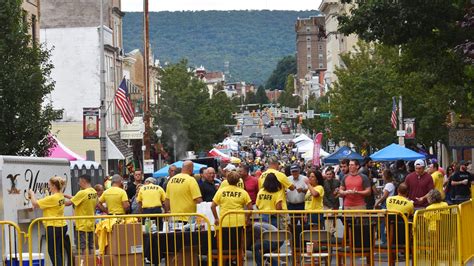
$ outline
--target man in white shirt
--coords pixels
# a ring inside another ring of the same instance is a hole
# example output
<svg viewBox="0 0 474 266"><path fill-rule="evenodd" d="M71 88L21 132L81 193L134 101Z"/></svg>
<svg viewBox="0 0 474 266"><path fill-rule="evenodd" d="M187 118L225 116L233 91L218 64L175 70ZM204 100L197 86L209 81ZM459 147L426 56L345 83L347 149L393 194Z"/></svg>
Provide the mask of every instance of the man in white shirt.
<svg viewBox="0 0 474 266"><path fill-rule="evenodd" d="M308 189L305 183L306 176L301 175L299 165L295 164L290 167L291 174L288 178L295 188L294 190L287 190L287 204L288 210L305 210L305 196ZM291 223L294 217L291 217Z"/></svg>

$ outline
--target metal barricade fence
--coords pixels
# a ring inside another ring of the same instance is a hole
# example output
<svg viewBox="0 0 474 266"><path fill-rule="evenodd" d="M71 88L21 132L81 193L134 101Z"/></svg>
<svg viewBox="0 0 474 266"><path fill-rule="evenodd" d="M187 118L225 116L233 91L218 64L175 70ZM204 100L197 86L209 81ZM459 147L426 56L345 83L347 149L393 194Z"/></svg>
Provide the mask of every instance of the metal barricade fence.
<svg viewBox="0 0 474 266"><path fill-rule="evenodd" d="M7 221L0 221L0 241L2 254L1 257L2 261L2 265L15 265L15 261L19 262L23 261L24 257L23 250L23 245L24 235L20 228L17 224Z"/></svg>
<svg viewBox="0 0 474 266"><path fill-rule="evenodd" d="M474 232L472 224L474 220L474 202L472 199L459 205L460 215L460 227L461 225L460 231L462 232L460 240L461 242L461 251L462 261L464 265L471 261L474 257Z"/></svg>
<svg viewBox="0 0 474 266"><path fill-rule="evenodd" d="M30 265L32 265L31 253L43 253L45 258L45 265L60 266L64 265L85 266L94 266L98 265L109 266L166 265L178 266L182 265L197 266L211 265L212 251L212 246L217 245L214 235L213 228L206 217L200 214L152 214L93 216L69 216L58 218L38 218L31 223L28 229L28 244L30 256Z"/></svg>
<svg viewBox="0 0 474 266"><path fill-rule="evenodd" d="M410 260L409 247L410 238L409 231L409 223L405 215L397 212L389 212L385 210L326 210L322 211L229 211L219 218L218 239L218 250L212 254L218 259L220 265L321 265L324 261L326 265L408 265Z"/></svg>
<svg viewBox="0 0 474 266"><path fill-rule="evenodd" d="M462 265L461 257L460 222L458 205L454 205L448 207L420 210L416 211L414 217L414 265Z"/></svg>

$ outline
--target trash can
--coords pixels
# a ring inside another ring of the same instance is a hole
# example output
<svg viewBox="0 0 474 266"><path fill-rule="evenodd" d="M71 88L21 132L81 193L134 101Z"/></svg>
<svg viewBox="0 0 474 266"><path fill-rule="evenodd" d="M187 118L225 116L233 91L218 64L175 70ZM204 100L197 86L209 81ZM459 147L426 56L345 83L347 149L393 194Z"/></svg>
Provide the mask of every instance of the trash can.
<svg viewBox="0 0 474 266"><path fill-rule="evenodd" d="M22 253L22 262L19 261L19 254L17 253L15 254L7 254L6 257L5 265L10 266L28 266L29 264L29 253ZM43 266L45 265L44 258L44 254L42 253L32 253L32 265L30 266ZM12 258L9 257L11 256Z"/></svg>

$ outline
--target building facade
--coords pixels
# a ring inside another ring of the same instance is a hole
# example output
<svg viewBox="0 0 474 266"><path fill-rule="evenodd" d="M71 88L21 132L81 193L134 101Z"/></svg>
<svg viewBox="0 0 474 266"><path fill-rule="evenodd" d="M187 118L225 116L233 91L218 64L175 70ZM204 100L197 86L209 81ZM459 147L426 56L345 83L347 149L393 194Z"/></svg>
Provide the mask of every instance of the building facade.
<svg viewBox="0 0 474 266"><path fill-rule="evenodd" d="M85 157L86 151L94 151L88 159L100 162L100 145L98 139L82 139L83 115L83 107L100 107L100 28L100 1L94 0L68 1L42 0L41 5L41 10L42 17L40 25L41 40L47 48L52 49L51 59L54 66L51 76L55 83L55 89L51 94L49 99L55 108L64 110L62 119L53 123L52 133L56 135L59 140L73 151ZM105 76L106 99L105 103L107 111L106 126L108 135L116 133L123 122L118 110L113 102L115 92L123 77L122 64L123 66L122 21L124 14L121 10L120 0L105 0L103 8L104 28ZM114 160L124 159L124 154L108 154L108 158ZM115 146L107 149L113 151Z"/></svg>
<svg viewBox="0 0 474 266"><path fill-rule="evenodd" d="M339 26L337 18L338 15L349 14L353 4L347 4L341 3L341 0L323 0L320 5L319 9L325 16L325 21L327 40L326 39L327 49L327 70L325 73L325 79L326 83L331 83L337 81L337 77L334 72L339 67L344 67L344 64L341 59L341 54L354 52L358 41L357 35L352 34L347 36L337 31Z"/></svg>
<svg viewBox="0 0 474 266"><path fill-rule="evenodd" d="M295 25L297 55L296 53L297 63L297 70L295 91L303 100L304 104L312 93L321 96L324 94L324 90L319 89L325 85L323 85L324 81L324 74L327 68L326 37L325 20L325 16L313 16L309 18L298 18ZM320 84L314 84L316 82Z"/></svg>
<svg viewBox="0 0 474 266"><path fill-rule="evenodd" d="M39 31L40 29L39 20L40 22L40 0L23 0L22 4L23 16L23 22L29 24L29 33L32 38L32 40L38 43L40 39Z"/></svg>

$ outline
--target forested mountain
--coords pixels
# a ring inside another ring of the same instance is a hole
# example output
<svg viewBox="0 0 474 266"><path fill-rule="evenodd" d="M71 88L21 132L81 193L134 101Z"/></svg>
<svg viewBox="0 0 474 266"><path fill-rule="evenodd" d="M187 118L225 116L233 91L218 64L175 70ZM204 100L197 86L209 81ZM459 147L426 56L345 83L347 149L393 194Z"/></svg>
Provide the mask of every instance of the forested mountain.
<svg viewBox="0 0 474 266"><path fill-rule="evenodd" d="M225 62L229 62L230 77L226 76L227 80L253 82L257 84L264 84L280 59L286 56L295 54L295 38L294 25L297 18L319 15L319 11L201 11L197 12L150 12L150 40L153 53L162 62L177 62L183 58L187 58L191 65L203 66L210 71L225 71ZM127 12L123 21L123 31L124 45L126 52L138 48L142 49L143 31L143 20L142 13L134 12Z"/></svg>

